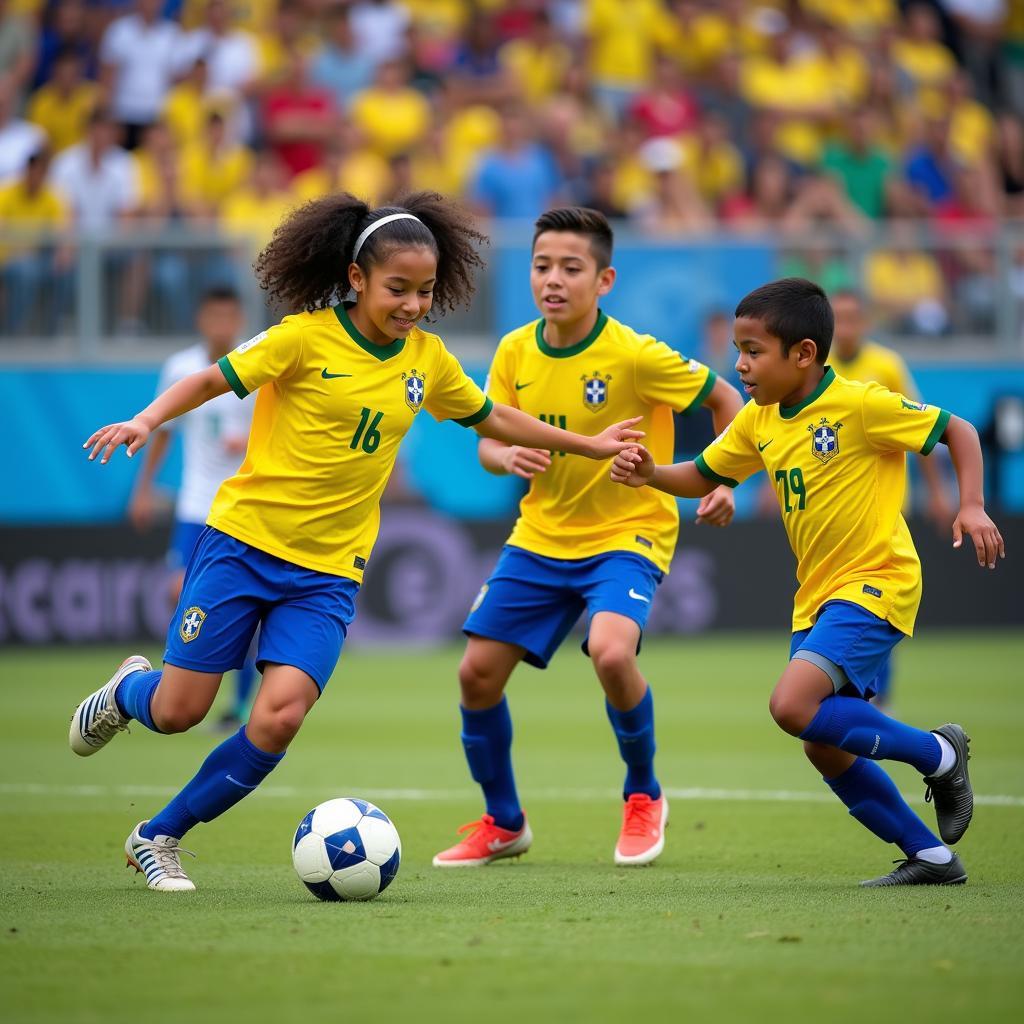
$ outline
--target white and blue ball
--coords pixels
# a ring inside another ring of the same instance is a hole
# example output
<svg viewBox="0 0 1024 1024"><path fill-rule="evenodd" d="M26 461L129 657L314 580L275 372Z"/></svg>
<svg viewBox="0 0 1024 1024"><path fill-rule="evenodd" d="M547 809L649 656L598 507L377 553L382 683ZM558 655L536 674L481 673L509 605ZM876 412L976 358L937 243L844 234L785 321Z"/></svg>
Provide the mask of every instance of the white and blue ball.
<svg viewBox="0 0 1024 1024"><path fill-rule="evenodd" d="M300 879L313 894L325 901L360 901L373 899L391 883L398 872L401 858L401 842L397 829L385 813L370 802L356 798L340 798L327 801L314 808L300 822L293 841L293 864Z"/></svg>

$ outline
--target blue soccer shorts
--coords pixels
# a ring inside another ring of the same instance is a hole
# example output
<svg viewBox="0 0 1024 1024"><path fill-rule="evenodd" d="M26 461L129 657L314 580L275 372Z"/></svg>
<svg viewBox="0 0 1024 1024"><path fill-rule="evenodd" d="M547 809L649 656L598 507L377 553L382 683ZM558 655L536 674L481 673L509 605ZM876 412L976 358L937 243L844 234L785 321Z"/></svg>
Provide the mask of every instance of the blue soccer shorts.
<svg viewBox="0 0 1024 1024"><path fill-rule="evenodd" d="M630 552L610 552L583 559L566 560L544 557L514 546L505 546L491 576L482 587L463 626L464 633L520 646L526 650L525 662L543 669L585 610L589 622L597 612L612 612L631 618L643 630L647 622L655 592L664 575L651 561ZM588 654L586 640L582 650Z"/></svg>
<svg viewBox="0 0 1024 1024"><path fill-rule="evenodd" d="M870 698L881 692L892 650L906 636L900 630L862 607L847 601L836 600L827 603L821 608L814 626L795 632L792 638L790 657L811 662L824 670L831 677L836 693Z"/></svg>
<svg viewBox="0 0 1024 1024"><path fill-rule="evenodd" d="M241 668L257 627L261 628L255 660L261 669L266 662L295 666L308 674L322 692L338 661L354 612L354 601L360 585L350 579L307 569L262 551L208 526L203 532L187 566L181 596L169 629L164 660L170 664L195 671L215 673Z"/></svg>
<svg viewBox="0 0 1024 1024"><path fill-rule="evenodd" d="M192 522L176 519L174 523L167 555L167 566L174 571L182 571L188 564L192 553L199 539L206 527L202 522Z"/></svg>

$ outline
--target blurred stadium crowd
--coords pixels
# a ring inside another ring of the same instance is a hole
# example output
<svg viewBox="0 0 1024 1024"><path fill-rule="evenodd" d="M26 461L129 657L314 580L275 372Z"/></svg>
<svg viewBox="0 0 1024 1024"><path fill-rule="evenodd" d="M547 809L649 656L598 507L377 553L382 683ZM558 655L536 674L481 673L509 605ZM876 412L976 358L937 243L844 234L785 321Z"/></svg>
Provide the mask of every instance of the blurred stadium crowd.
<svg viewBox="0 0 1024 1024"><path fill-rule="evenodd" d="M915 334L991 331L998 299L994 282L998 224L1024 212L1024 0L760 0L109 0L0 0L0 234L19 236L0 245L2 329L17 333L29 318L53 317L70 282L74 251L60 232L217 232L260 246L290 206L330 190L345 189L378 203L417 187L462 197L485 219L531 219L554 202L593 206L652 237L677 239L729 232L772 239L783 248L780 272L812 275L829 290L862 283L883 326ZM173 247L122 263L121 317L131 321L150 287L164 292L186 327L191 317L184 289L196 272ZM200 262L204 285L231 278L239 264L211 248ZM1006 253L1018 299L1024 298L1024 244ZM826 240L831 235L865 247L860 264ZM892 218L885 244L867 242Z"/></svg>

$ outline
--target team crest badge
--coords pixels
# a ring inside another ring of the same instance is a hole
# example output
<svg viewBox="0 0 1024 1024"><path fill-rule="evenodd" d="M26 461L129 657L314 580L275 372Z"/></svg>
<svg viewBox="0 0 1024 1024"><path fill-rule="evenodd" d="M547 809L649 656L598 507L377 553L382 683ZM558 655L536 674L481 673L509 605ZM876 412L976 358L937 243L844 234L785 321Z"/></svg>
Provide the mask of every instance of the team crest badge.
<svg viewBox="0 0 1024 1024"><path fill-rule="evenodd" d="M179 635L184 643L188 643L194 640L199 634L207 615L199 606L192 606L184 612L179 629Z"/></svg>
<svg viewBox="0 0 1024 1024"><path fill-rule="evenodd" d="M612 378L608 375L604 375L597 372L590 375L584 374L581 378L583 385L583 401L586 408L593 412L599 411L607 403L608 397L609 383Z"/></svg>
<svg viewBox="0 0 1024 1024"><path fill-rule="evenodd" d="M819 423L809 425L807 429L812 433L812 453L822 464L826 464L830 461L839 453L838 433L843 424L837 422L831 426L823 416Z"/></svg>
<svg viewBox="0 0 1024 1024"><path fill-rule="evenodd" d="M414 368L408 372L403 372L401 376L404 383L405 402L413 412L417 413L422 406L425 395L425 376Z"/></svg>

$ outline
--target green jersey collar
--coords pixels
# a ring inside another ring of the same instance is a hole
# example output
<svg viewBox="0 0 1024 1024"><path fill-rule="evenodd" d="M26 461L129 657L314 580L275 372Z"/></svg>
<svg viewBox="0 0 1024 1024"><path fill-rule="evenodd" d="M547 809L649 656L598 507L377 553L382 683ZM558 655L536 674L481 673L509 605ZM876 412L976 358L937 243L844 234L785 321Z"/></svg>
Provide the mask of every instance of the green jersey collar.
<svg viewBox="0 0 1024 1024"><path fill-rule="evenodd" d="M598 309L598 315L594 326L587 336L574 345L564 348L556 348L548 345L544 339L543 334L546 321L542 318L537 322L536 331L536 340L538 348L543 354L555 358L568 358L580 353L589 348L602 332L608 320L607 316L602 310Z"/></svg>
<svg viewBox="0 0 1024 1024"><path fill-rule="evenodd" d="M379 360L384 361L397 355L403 351L406 339L399 338L386 345L375 344L365 337L356 327L352 321L348 311L353 303L343 303L333 307L334 312L343 329L355 343Z"/></svg>
<svg viewBox="0 0 1024 1024"><path fill-rule="evenodd" d="M784 419L791 419L818 399L835 379L835 372L832 367L826 367L822 379L812 392L795 405L786 407L780 404L779 409L780 416Z"/></svg>

